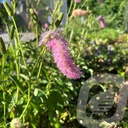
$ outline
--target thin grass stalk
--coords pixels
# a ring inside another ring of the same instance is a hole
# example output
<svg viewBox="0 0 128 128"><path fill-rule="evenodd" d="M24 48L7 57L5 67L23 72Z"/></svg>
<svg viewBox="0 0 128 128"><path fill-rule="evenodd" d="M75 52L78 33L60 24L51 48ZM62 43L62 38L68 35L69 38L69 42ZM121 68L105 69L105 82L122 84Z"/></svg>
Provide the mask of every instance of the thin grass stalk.
<svg viewBox="0 0 128 128"><path fill-rule="evenodd" d="M4 115L3 113L4 117L4 126L6 126L6 93L4 87L5 87L4 74L5 60L5 55L3 53L2 57L1 66L2 68L1 69L2 83L2 88L1 86L3 93L3 101L4 107L3 105L4 109L3 107L4 110L3 111Z"/></svg>
<svg viewBox="0 0 128 128"><path fill-rule="evenodd" d="M17 46L19 46L21 53L24 65L26 66L24 67L27 67L26 63L22 49L22 47L20 43L20 39L18 30L14 17L12 17L12 20L16 30L15 32L16 34L17 40L16 44L17 42Z"/></svg>
<svg viewBox="0 0 128 128"><path fill-rule="evenodd" d="M31 86L29 82L27 82L28 88L27 100L28 98L27 103L19 118L20 119L22 119L23 118L26 111L28 107L31 100Z"/></svg>
<svg viewBox="0 0 128 128"><path fill-rule="evenodd" d="M38 24L37 22L36 27L36 47L38 47L38 42L39 42L38 38L38 34L39 30L38 27L39 29Z"/></svg>
<svg viewBox="0 0 128 128"><path fill-rule="evenodd" d="M45 53L46 52L46 48L44 47L43 46L40 56L37 58L36 63L37 64L35 64L31 73L31 76L33 74L37 66L42 58L42 57Z"/></svg>
<svg viewBox="0 0 128 128"><path fill-rule="evenodd" d="M39 68L37 75L37 81L39 78L40 74L43 62L41 62Z"/></svg>
<svg viewBox="0 0 128 128"><path fill-rule="evenodd" d="M72 6L74 10L76 6L76 1L73 7L73 5L74 1L72 0L71 1L71 5L70 3L69 9L67 14L65 26L64 31L65 34L67 31L69 20L71 20L71 16L69 17L70 12L71 14Z"/></svg>

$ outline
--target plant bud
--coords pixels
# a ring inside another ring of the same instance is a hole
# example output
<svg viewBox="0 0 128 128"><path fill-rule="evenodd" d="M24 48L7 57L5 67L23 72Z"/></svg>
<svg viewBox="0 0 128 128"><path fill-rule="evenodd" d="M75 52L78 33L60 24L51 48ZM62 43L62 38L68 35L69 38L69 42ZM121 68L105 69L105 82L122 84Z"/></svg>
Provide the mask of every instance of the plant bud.
<svg viewBox="0 0 128 128"><path fill-rule="evenodd" d="M31 7L29 10L30 14L31 13L33 20L34 23L37 23L38 19L38 18L35 12Z"/></svg>
<svg viewBox="0 0 128 128"><path fill-rule="evenodd" d="M63 18L64 14L65 13L60 13L60 14L55 23L55 26L57 29L60 24Z"/></svg>
<svg viewBox="0 0 128 128"><path fill-rule="evenodd" d="M5 54L6 52L6 48L3 40L1 36L0 38L0 52L1 54Z"/></svg>
<svg viewBox="0 0 128 128"><path fill-rule="evenodd" d="M8 4L7 2L3 2L4 7L9 16L12 16L13 14L13 12L11 8Z"/></svg>
<svg viewBox="0 0 128 128"><path fill-rule="evenodd" d="M14 32L15 28L13 24L10 29L10 31L9 35L10 39L12 39L14 35Z"/></svg>

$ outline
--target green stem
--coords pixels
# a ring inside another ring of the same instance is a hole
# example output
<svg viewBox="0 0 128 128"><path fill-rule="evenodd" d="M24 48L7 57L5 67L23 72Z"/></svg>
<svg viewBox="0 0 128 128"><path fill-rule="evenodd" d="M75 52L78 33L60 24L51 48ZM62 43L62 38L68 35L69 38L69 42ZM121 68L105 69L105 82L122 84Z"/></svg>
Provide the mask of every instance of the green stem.
<svg viewBox="0 0 128 128"><path fill-rule="evenodd" d="M9 39L9 42L7 48L8 49L10 45L13 51L12 44L12 39L11 41L9 34L10 36L9 32L9 28L7 23L5 23L6 28L8 35Z"/></svg>
<svg viewBox="0 0 128 128"><path fill-rule="evenodd" d="M43 63L41 61L40 65L37 76L37 80L38 79L41 71L42 65Z"/></svg>
<svg viewBox="0 0 128 128"><path fill-rule="evenodd" d="M73 11L74 10L76 6L76 1L74 5L74 7L73 4L74 2L75 1L71 0L71 2L67 15L67 17L65 25L64 33L68 32L67 31L69 20L71 20L72 16L69 17L69 15L71 12L72 6L73 6Z"/></svg>
<svg viewBox="0 0 128 128"><path fill-rule="evenodd" d="M27 67L26 63L22 49L22 47L20 43L19 33L18 30L14 17L11 17L14 25L15 27L16 32L17 42L16 41L17 45L18 46L19 46L21 53L24 65L26 66L24 67Z"/></svg>
<svg viewBox="0 0 128 128"><path fill-rule="evenodd" d="M26 111L28 107L31 100L30 93L31 95L31 87L29 83L27 81L28 87L28 95L27 99L28 99L27 103L22 113L19 118L20 120L24 115L24 114Z"/></svg>
<svg viewBox="0 0 128 128"><path fill-rule="evenodd" d="M71 42L74 32L74 28L71 32L69 40L69 44Z"/></svg>
<svg viewBox="0 0 128 128"><path fill-rule="evenodd" d="M71 3L67 14L69 17L69 15L71 11L71 7L72 9L73 3L75 1L71 0Z"/></svg>
<svg viewBox="0 0 128 128"><path fill-rule="evenodd" d="M39 62L43 55L41 54L45 54L46 48L44 46L39 57L37 58L36 63L34 66L33 70L32 70L31 74L33 74L36 68L39 63Z"/></svg>
<svg viewBox="0 0 128 128"><path fill-rule="evenodd" d="M15 105L18 101L19 93L19 88L17 88L16 94Z"/></svg>
<svg viewBox="0 0 128 128"><path fill-rule="evenodd" d="M15 55L15 59L16 69L17 78L19 81L20 75L20 64L19 66L20 62L20 58L18 58L18 46L20 46L20 42L18 30L14 19L12 16L13 23L15 27L16 32L15 30L16 33L16 37L14 37L15 46L16 50L15 48L16 51L15 52L13 48L13 50ZM15 104L17 104L19 96L19 89L17 86L16 95ZM22 57L24 58L23 54ZM22 49L21 52L22 54Z"/></svg>
<svg viewBox="0 0 128 128"><path fill-rule="evenodd" d="M6 94L4 90L3 94L4 106L4 126L6 126L6 103L5 99L7 98L5 96Z"/></svg>
<svg viewBox="0 0 128 128"><path fill-rule="evenodd" d="M2 86L3 93L3 97L4 109L4 124L6 127L6 100L5 102L6 98L6 93L4 87L5 86L4 79L4 68L5 64L4 66L5 60L5 55L3 55L1 63L2 69L1 76L2 74L2 84L3 88Z"/></svg>
<svg viewBox="0 0 128 128"><path fill-rule="evenodd" d="M24 114L26 111L28 107L31 100L31 99L32 98L28 99L28 101L25 107L25 108L19 118L20 119L22 119L24 115Z"/></svg>
<svg viewBox="0 0 128 128"><path fill-rule="evenodd" d="M76 1L73 7L73 10L75 10L76 6Z"/></svg>
<svg viewBox="0 0 128 128"><path fill-rule="evenodd" d="M87 1L84 1L84 2L81 7L82 8L85 6Z"/></svg>
<svg viewBox="0 0 128 128"><path fill-rule="evenodd" d="M15 61L16 65L16 67L17 79L19 80L20 71L19 70L19 65L16 59L16 63ZM16 57L17 57L17 56L16 55Z"/></svg>
<svg viewBox="0 0 128 128"><path fill-rule="evenodd" d="M36 24L36 47L38 47L38 24Z"/></svg>

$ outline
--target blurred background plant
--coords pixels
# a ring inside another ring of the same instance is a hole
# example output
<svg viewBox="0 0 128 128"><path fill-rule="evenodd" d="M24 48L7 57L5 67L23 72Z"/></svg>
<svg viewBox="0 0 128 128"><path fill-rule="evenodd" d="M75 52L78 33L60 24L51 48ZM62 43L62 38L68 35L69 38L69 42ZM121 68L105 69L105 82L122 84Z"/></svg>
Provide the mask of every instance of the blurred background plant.
<svg viewBox="0 0 128 128"><path fill-rule="evenodd" d="M38 45L39 39L39 35L43 32L50 29L55 29L56 22L61 12L61 8L64 4L65 1L57 0L52 0L52 6L49 7L50 3L39 0L32 0L22 1L11 0L9 6L3 0L0 5L0 15L1 19L0 24L3 24L0 29L2 34L3 30L8 33L9 40L5 46L4 39L0 38L0 68L1 72L0 79L0 116L1 114L0 123L0 127L8 128L9 127L16 128L13 123L17 123L17 127L36 128L83 128L76 120L76 106L80 87L89 77L95 74L108 72L109 73L119 74L126 79L128 79L128 53L127 14L127 0L121 0L116 1L112 0L106 0L102 1L98 0L94 2L94 0L81 0L80 2L73 0L67 0L67 11L64 15L66 19L62 21L58 27L62 32L63 36L69 41L69 49L75 62L81 69L83 73L81 79L75 80L66 78L57 68L53 60L51 53L46 50L45 46L39 47ZM35 37L27 41L22 41L21 39L23 32L35 32ZM126 112L122 121L115 125L123 128L128 127L127 116L127 107ZM27 17L25 22L19 20L19 13L22 9L25 10L25 15L21 15ZM99 16L103 16L105 25L103 28L98 19ZM96 88L101 88L97 85L92 93L93 95L97 93ZM21 6L25 2L25 8Z"/></svg>

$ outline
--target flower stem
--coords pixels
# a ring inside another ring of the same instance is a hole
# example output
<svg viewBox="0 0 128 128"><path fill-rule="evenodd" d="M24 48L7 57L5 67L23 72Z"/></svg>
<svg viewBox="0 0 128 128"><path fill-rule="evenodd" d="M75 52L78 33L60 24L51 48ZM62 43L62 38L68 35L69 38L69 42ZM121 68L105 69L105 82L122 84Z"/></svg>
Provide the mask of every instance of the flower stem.
<svg viewBox="0 0 128 128"><path fill-rule="evenodd" d="M22 47L20 43L19 33L18 30L14 17L11 17L16 30L16 35L17 39L16 37L17 41L17 43L16 41L17 46L19 46L21 53L24 65L26 66L24 67L27 67L26 63L22 49Z"/></svg>
<svg viewBox="0 0 128 128"><path fill-rule="evenodd" d="M28 86L28 95L27 99L28 99L27 103L22 113L19 118L20 120L24 115L24 114L26 111L28 107L31 100L30 93L31 95L31 87L29 83L30 82L27 82Z"/></svg>
<svg viewBox="0 0 128 128"><path fill-rule="evenodd" d="M38 47L38 24L36 24L36 47Z"/></svg>
<svg viewBox="0 0 128 128"><path fill-rule="evenodd" d="M1 63L2 71L1 70L2 82L2 88L1 86L3 93L3 97L4 111L4 126L6 126L6 101L5 103L6 97L6 93L4 87L5 87L4 76L4 68L5 64L4 66L5 60L5 55L3 55Z"/></svg>

